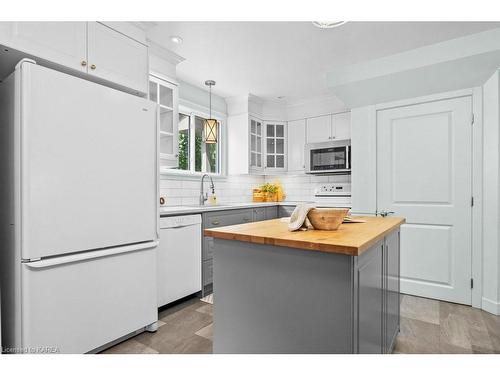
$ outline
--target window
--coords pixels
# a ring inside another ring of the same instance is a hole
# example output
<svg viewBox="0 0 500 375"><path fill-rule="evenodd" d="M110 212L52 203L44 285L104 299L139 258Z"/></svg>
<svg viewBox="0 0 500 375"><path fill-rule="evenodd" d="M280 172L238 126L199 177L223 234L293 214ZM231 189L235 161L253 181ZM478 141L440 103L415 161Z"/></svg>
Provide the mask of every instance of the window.
<svg viewBox="0 0 500 375"><path fill-rule="evenodd" d="M179 112L178 133L178 165L177 169L192 172L220 174L221 170L221 150L220 121L218 121L218 142L214 144L206 144L203 140L203 134L204 122L207 117L197 114L190 114L183 112Z"/></svg>

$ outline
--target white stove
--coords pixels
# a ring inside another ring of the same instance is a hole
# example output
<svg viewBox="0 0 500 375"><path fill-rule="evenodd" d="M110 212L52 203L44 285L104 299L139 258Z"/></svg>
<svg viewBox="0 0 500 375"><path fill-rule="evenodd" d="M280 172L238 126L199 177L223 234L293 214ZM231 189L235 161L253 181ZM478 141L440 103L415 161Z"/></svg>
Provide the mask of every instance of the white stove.
<svg viewBox="0 0 500 375"><path fill-rule="evenodd" d="M320 203L324 203L333 204L339 207L351 207L351 183L328 183L326 184L322 184L316 187L314 192L315 202Z"/></svg>

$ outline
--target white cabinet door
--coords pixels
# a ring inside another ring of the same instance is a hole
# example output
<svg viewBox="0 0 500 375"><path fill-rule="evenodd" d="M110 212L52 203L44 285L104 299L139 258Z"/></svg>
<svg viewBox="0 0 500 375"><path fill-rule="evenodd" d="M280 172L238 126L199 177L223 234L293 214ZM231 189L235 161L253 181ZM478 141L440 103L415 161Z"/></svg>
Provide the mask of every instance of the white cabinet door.
<svg viewBox="0 0 500 375"><path fill-rule="evenodd" d="M37 57L78 70L87 71L86 63L87 49L86 51L87 39L87 26L86 22L11 22L10 25L8 35L2 37L4 43L13 48Z"/></svg>
<svg viewBox="0 0 500 375"><path fill-rule="evenodd" d="M288 160L288 171L299 171L304 172L304 154L306 131L306 122L305 118L300 120L290 121L288 123L288 140L288 150L287 154Z"/></svg>
<svg viewBox="0 0 500 375"><path fill-rule="evenodd" d="M157 118L160 141L159 151L160 155L160 167L177 168L178 166L179 154L178 150L179 144L178 136L179 138L178 123L179 119L178 108L178 87L174 84L151 75L149 82L149 99L157 104Z"/></svg>
<svg viewBox="0 0 500 375"><path fill-rule="evenodd" d="M471 275L471 185L472 157L471 96L381 110L377 111L377 205L379 211L386 210L394 211L396 215L406 217L406 223L401 228L401 293L416 295L470 305L471 301L470 279Z"/></svg>
<svg viewBox="0 0 500 375"><path fill-rule="evenodd" d="M331 115L326 115L328 116L323 116L311 118L307 118L307 143L324 142L330 140L332 135L331 132Z"/></svg>
<svg viewBox="0 0 500 375"><path fill-rule="evenodd" d="M88 22L88 72L92 75L118 84L142 93L148 93L148 53L147 46L116 31L98 22Z"/></svg>
<svg viewBox="0 0 500 375"><path fill-rule="evenodd" d="M265 148L266 152L265 157L265 165L267 170L283 171L286 170L286 156L285 152L286 146L286 139L285 134L286 128L285 123L279 122L265 122Z"/></svg>
<svg viewBox="0 0 500 375"><path fill-rule="evenodd" d="M349 139L351 136L351 116L350 112L343 112L345 113L340 113L332 115L332 139Z"/></svg>
<svg viewBox="0 0 500 375"><path fill-rule="evenodd" d="M263 167L263 138L264 126L262 121L255 118L249 118L250 130L250 169L257 170L261 170Z"/></svg>

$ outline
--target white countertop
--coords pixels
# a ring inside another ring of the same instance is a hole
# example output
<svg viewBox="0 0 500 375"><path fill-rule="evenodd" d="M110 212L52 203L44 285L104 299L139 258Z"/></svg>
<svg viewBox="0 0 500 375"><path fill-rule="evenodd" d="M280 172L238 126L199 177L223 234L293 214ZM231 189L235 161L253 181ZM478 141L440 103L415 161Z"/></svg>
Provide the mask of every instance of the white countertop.
<svg viewBox="0 0 500 375"><path fill-rule="evenodd" d="M187 206L189 205L181 206L166 206L160 207L160 216L183 215L200 213L213 211L217 211L238 209L277 206L295 206L300 203L308 203L315 204L319 207L346 207L344 205L337 203L306 201L284 201L280 202L268 202L256 203L252 202L240 203L222 203L215 205L195 206L197 205Z"/></svg>

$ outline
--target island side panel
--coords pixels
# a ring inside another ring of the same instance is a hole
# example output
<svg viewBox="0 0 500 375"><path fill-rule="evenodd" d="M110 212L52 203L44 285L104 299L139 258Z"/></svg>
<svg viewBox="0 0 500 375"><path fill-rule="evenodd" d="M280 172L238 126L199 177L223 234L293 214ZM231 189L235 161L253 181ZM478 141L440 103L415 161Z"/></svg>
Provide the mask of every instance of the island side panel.
<svg viewBox="0 0 500 375"><path fill-rule="evenodd" d="M383 250L384 240L377 243L358 257L355 257L354 266L355 270L354 274L355 282L355 286L354 295L356 299L355 304L355 327L354 332L356 336L354 352L362 354L379 354L383 353L383 344L384 338L383 334L384 304L383 261L384 263Z"/></svg>
<svg viewBox="0 0 500 375"><path fill-rule="evenodd" d="M353 307L352 298L353 294L352 257L339 254L331 254L227 240L215 239L214 264L214 353L352 353L353 346L352 327Z"/></svg>

